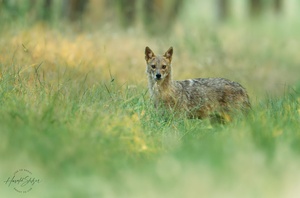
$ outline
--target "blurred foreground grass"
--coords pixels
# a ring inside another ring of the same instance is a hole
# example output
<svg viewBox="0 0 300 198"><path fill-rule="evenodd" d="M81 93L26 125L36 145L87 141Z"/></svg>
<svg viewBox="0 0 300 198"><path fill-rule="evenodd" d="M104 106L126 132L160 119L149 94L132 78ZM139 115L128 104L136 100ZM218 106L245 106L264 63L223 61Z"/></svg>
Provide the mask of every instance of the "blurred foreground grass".
<svg viewBox="0 0 300 198"><path fill-rule="evenodd" d="M170 37L148 37L144 33L132 31L105 30L79 33L68 30L54 30L43 25L21 28L7 27L5 31L1 31L0 44L0 64L1 70L0 93L0 127L1 135L0 154L1 158L0 173L1 182L21 168L27 169L42 180L41 184L36 184L31 191L23 195L30 197L203 197L295 197L299 196L300 176L298 169L300 149L300 113L299 48L295 42L299 37L297 28L284 29L275 25L266 24L242 26L227 25L214 29L199 28L196 32L189 32L178 26ZM241 82L248 90L253 104L253 110L247 118L239 118L227 125L213 126L206 120L192 120L160 117L153 108L148 96L143 51L147 44L158 53L162 53L172 44L175 49L173 68L174 78L179 79L198 77L220 76ZM20 197L14 189L2 183L0 194L9 197Z"/></svg>

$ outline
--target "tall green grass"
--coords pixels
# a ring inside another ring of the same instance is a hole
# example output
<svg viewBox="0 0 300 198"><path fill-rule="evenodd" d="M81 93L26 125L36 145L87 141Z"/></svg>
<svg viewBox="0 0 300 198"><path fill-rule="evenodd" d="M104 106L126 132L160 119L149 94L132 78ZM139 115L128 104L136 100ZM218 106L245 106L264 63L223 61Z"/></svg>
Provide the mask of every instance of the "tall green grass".
<svg viewBox="0 0 300 198"><path fill-rule="evenodd" d="M41 195L79 197L83 196L126 197L139 197L147 193L149 197L218 196L223 193L233 196L259 197L271 196L280 197L293 177L293 167L299 165L300 139L299 121L300 121L299 88L287 88L285 95L277 98L268 97L261 101L252 101L254 105L252 111L247 117L241 117L226 125L212 125L206 120L191 120L173 117L163 117L152 107L145 88L118 84L117 79L93 85L88 84L89 74L77 74L67 68L63 73L56 72L57 81L43 79L42 66L24 72L20 69L6 65L1 66L2 73L0 87L1 162L1 178L5 178L18 168L28 168L44 181L27 194L36 197ZM19 196L13 189L3 185L8 196Z"/></svg>

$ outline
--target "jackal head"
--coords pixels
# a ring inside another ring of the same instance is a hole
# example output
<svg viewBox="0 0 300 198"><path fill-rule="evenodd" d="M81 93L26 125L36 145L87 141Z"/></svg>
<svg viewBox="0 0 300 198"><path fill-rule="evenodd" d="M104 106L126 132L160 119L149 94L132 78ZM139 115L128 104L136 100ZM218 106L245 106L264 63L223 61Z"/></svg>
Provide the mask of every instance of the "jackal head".
<svg viewBox="0 0 300 198"><path fill-rule="evenodd" d="M147 67L146 71L149 77L157 82L161 82L167 77L171 75L171 63L173 51L173 48L171 47L166 51L164 55L160 56L156 56L153 52L149 47L146 47L145 50L145 59L147 63Z"/></svg>

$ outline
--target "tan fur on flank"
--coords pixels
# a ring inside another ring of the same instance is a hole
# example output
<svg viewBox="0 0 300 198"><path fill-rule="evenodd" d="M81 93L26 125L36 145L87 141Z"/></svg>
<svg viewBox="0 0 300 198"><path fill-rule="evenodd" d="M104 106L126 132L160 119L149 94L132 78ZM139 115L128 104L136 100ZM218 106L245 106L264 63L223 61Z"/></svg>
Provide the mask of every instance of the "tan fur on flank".
<svg viewBox="0 0 300 198"><path fill-rule="evenodd" d="M145 59L147 63L147 67L146 71L148 76L148 82L150 94L151 97L154 101L156 108L166 108L174 112L184 114L190 118L201 118L210 117L214 115L220 116L223 120L230 120L229 114L238 111L246 112L250 107L249 98L245 89L238 83L222 78L202 78L190 79L182 81L173 81L172 78L172 64L171 66L173 52L173 48L171 47L166 51L164 55L156 56L150 48L146 46L145 53Z"/></svg>

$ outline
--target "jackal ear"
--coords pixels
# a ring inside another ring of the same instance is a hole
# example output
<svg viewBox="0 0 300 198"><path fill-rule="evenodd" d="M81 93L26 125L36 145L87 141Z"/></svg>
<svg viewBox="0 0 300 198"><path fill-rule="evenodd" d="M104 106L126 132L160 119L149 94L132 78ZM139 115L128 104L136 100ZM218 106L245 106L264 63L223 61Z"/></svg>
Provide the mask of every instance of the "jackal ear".
<svg viewBox="0 0 300 198"><path fill-rule="evenodd" d="M165 57L170 60L169 61L173 60L172 59L173 51L173 47L171 47L165 52L164 57Z"/></svg>
<svg viewBox="0 0 300 198"><path fill-rule="evenodd" d="M151 49L147 46L145 49L145 60L147 61L152 58L156 56L155 55Z"/></svg>

